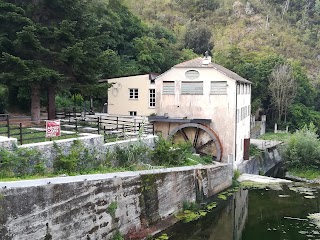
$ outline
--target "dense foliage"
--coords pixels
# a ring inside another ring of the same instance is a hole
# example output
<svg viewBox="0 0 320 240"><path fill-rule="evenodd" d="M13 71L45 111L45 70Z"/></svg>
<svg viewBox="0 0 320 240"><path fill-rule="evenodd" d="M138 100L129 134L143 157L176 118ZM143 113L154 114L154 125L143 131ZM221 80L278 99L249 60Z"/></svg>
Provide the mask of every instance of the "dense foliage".
<svg viewBox="0 0 320 240"><path fill-rule="evenodd" d="M15 178L27 178L33 176L37 177L50 176L54 176L64 174L70 175L94 173L103 173L119 171L125 171L153 169L157 168L204 164L212 164L212 157L201 157L193 154L191 144L187 143L181 143L174 145L169 141L161 138L156 142L154 150L142 141L133 142L126 145L118 146L117 144L114 149L106 153L96 148L87 148L78 140L74 140L69 147L61 147L54 143L52 152L53 158L51 167L46 161L43 156L39 151L34 149L16 148L12 150L0 149L0 179L6 178L10 179Z"/></svg>
<svg viewBox="0 0 320 240"><path fill-rule="evenodd" d="M306 126L292 134L292 135L288 142L285 146L283 152L283 156L285 163L289 168L306 169L315 169L320 170L320 143L318 135L316 133L317 130L313 124L310 124L309 127Z"/></svg>
<svg viewBox="0 0 320 240"><path fill-rule="evenodd" d="M101 95L96 93L102 89L105 93L106 90L96 86L99 79L117 76L151 72L162 72L178 62L179 58L183 56L175 44L175 37L171 32L160 26L148 26L144 24L135 16L119 0L97 0L88 2L84 0L67 1L53 0L33 1L29 0L25 1L18 0L14 1L0 0L0 66L1 70L0 77L0 84L7 86L11 94L9 98L11 104L19 104L19 99L31 102L33 119L39 118L41 98L48 102L49 110L55 107L55 93L68 88L73 93L81 93L86 96Z"/></svg>
<svg viewBox="0 0 320 240"><path fill-rule="evenodd" d="M101 96L109 86L97 86L97 79L151 72L163 72L177 63L193 58L207 50L211 53L214 61L237 73L252 82L252 112L267 114L268 123L271 127L276 121L280 126L288 124L292 131L312 122L320 129L319 63L320 49L319 39L320 9L320 0L298 1L259 0L245 1L221 0L96 0L92 1L78 0L71 1L51 0L34 1L30 0L0 0L0 83L0 92L1 96L0 111L4 112L5 108L16 105L25 110L32 101L33 119L37 118L41 105L48 105L49 111L55 108L55 95L81 94L85 100L92 96ZM286 108L284 114L278 114L282 111L275 103L269 86L271 75L282 64L290 67L290 79L294 81L297 87L295 97Z"/></svg>
<svg viewBox="0 0 320 240"><path fill-rule="evenodd" d="M126 0L125 2L133 12L139 16L146 22L165 26L177 36L177 44L190 48L199 53L209 47L214 61L239 74L239 75L253 82L252 93L252 113L259 112L267 114L267 121L271 128L276 121L280 125L289 125L289 129L293 131L312 121L320 128L319 116L320 96L318 88L319 58L320 53L319 36L320 2L316 0L305 1L293 0L287 1L269 0L261 1L257 0L247 1L219 0L170 0L166 1L156 0L138 0L134 1ZM297 84L296 96L286 112L279 121L278 108L273 104L269 87L270 74L280 65L287 65L291 67L294 80ZM201 43L198 39L202 33ZM198 48L200 43L202 48Z"/></svg>

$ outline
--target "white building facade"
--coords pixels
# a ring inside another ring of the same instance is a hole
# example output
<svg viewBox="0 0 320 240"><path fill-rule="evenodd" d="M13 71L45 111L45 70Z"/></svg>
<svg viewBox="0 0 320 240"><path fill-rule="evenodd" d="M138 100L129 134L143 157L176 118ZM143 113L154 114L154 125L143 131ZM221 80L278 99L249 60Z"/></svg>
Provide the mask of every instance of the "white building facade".
<svg viewBox="0 0 320 240"><path fill-rule="evenodd" d="M101 80L98 82L104 82L113 83L112 87L108 89L107 113L111 115L119 115L144 116L148 116L155 113L155 79L159 74L145 74L142 75L123 77Z"/></svg>
<svg viewBox="0 0 320 240"><path fill-rule="evenodd" d="M187 141L191 139L196 144L203 144L199 147L195 146L195 150L203 149L207 147L210 143L214 142L218 150L212 150L214 154L218 155L218 161L232 163L235 169L245 159L249 159L250 131L251 95L251 82L243 78L231 71L219 65L212 63L210 57L198 58L176 65L166 72L156 78L155 83L156 105L156 115L159 120L155 120L155 130L161 133L164 137L173 135L180 132ZM206 132L200 136L199 128ZM194 131L187 132L191 127L195 127ZM181 129L181 125L186 127ZM206 140L205 135L209 135Z"/></svg>

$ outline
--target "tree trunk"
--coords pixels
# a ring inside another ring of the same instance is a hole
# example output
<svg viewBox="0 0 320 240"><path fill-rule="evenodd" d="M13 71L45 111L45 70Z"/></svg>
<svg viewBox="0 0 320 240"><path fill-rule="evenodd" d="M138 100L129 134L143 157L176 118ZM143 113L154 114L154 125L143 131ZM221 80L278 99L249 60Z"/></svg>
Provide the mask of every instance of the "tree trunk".
<svg viewBox="0 0 320 240"><path fill-rule="evenodd" d="M54 85L49 85L48 90L48 120L55 119L56 115L56 109L55 100L56 90L56 86Z"/></svg>
<svg viewBox="0 0 320 240"><path fill-rule="evenodd" d="M33 84L31 87L31 120L34 121L39 122L40 120L40 86L36 84Z"/></svg>

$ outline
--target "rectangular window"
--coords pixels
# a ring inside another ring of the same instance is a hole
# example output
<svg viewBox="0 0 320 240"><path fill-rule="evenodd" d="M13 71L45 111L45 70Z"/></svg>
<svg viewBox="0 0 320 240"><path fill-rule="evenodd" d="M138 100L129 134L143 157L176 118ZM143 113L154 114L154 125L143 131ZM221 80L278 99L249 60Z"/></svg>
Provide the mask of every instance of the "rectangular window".
<svg viewBox="0 0 320 240"><path fill-rule="evenodd" d="M227 93L227 82L225 81L217 81L213 82L212 80L211 84L210 93L212 95L226 95Z"/></svg>
<svg viewBox="0 0 320 240"><path fill-rule="evenodd" d="M163 84L163 92L162 90L163 95L174 95L175 93L175 82L173 81L164 81Z"/></svg>
<svg viewBox="0 0 320 240"><path fill-rule="evenodd" d="M129 112L130 116L137 116L137 112L135 111L131 111Z"/></svg>
<svg viewBox="0 0 320 240"><path fill-rule="evenodd" d="M149 107L154 108L155 106L155 89L149 89Z"/></svg>
<svg viewBox="0 0 320 240"><path fill-rule="evenodd" d="M181 94L186 95L202 95L203 93L203 82L201 81L193 82L187 81L183 81L181 84Z"/></svg>
<svg viewBox="0 0 320 240"><path fill-rule="evenodd" d="M138 89L136 88L132 88L134 89L129 89L129 99L138 99Z"/></svg>

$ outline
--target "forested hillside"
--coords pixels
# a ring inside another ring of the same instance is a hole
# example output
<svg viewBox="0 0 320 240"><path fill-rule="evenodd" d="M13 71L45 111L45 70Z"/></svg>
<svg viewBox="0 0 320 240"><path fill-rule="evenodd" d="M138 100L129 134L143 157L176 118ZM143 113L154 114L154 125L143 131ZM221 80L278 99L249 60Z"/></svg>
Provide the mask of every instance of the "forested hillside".
<svg viewBox="0 0 320 240"><path fill-rule="evenodd" d="M319 36L320 0L259 0L245 1L223 0L58 0L0 0L0 112L17 107L28 110L31 102L33 119L38 119L41 106L49 106L49 112L54 113L55 99L80 93L83 97L104 95L108 86L97 85L98 79L152 72L162 73L177 63L193 58L209 50L214 61L232 70L253 83L252 111L260 110L265 112L270 123L277 122L281 123L286 122L294 129L313 122L320 128L320 97L318 88L320 52Z"/></svg>
<svg viewBox="0 0 320 240"><path fill-rule="evenodd" d="M320 117L318 112L320 108L318 84L319 82L320 44L319 40L320 36L319 28L320 18L320 0L254 0L250 1L218 0L124 0L129 9L150 26L163 25L175 34L179 48L191 48L198 54L210 49L214 61L234 71L253 82L253 111L261 108L267 113L269 122L282 122L287 121L294 129L314 121L319 128ZM272 71L277 72L279 65L288 66L287 73L294 79L296 85L293 89L293 100L286 103L286 96L280 102L275 100L272 92L282 91L269 85ZM277 105L288 104L288 110L278 110Z"/></svg>

